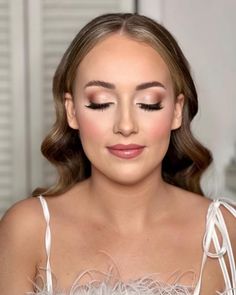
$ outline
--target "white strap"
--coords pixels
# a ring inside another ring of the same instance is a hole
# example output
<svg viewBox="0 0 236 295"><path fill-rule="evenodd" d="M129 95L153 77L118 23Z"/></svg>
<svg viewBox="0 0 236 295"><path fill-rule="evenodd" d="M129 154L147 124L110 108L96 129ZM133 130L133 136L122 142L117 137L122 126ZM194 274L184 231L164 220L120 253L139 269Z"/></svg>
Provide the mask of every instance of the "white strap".
<svg viewBox="0 0 236 295"><path fill-rule="evenodd" d="M196 285L193 295L198 295L200 294L202 279L204 267L207 259L207 254L209 250L211 242L211 238L214 227L214 224L211 222L210 221L212 218L212 211L211 213L210 208L209 206L206 220L206 227L204 236L203 241L203 256L200 271L199 279Z"/></svg>
<svg viewBox="0 0 236 295"><path fill-rule="evenodd" d="M226 203L222 201L218 201L217 204L217 215L218 223L222 226L219 229L223 239L224 246L228 255L230 269L231 275L231 283L230 281L228 272L226 266L225 267L225 272L223 269L223 264L221 264L222 272L223 270L223 276L227 278L226 283L226 288L228 291L230 295L236 295L236 276L235 261L233 252L232 247L230 241L228 230L222 213L219 207L220 205L224 206L236 219L236 209L230 206ZM217 242L217 247L219 247L219 242L218 237L215 232L215 237L212 238L215 246ZM220 262L225 259L221 256L222 257L219 257Z"/></svg>
<svg viewBox="0 0 236 295"><path fill-rule="evenodd" d="M197 283L196 287L194 291L194 295L200 295L201 284L204 266L207 258L208 257L219 259L219 261L222 271L225 283L225 287L228 295L236 295L236 273L235 262L231 244L227 228L224 219L223 215L220 209L220 205L224 206L236 219L236 210L231 206L227 203L222 200L214 200L210 205L208 211L206 225L206 229L203 241L203 248L204 252L201 266L199 279ZM231 280L226 265L224 256L225 256L226 252L228 256L231 276ZM211 242L213 242L215 249L215 253L210 252L209 247L210 249ZM222 240L222 245L220 245L219 239L215 229L220 233Z"/></svg>
<svg viewBox="0 0 236 295"><path fill-rule="evenodd" d="M45 242L45 246L47 258L46 271L46 278L47 282L46 286L47 290L50 294L53 294L52 277L52 275L50 263L50 259L51 241L50 220L50 215L47 203L45 199L41 196L38 197L42 206L43 212L45 219L46 223Z"/></svg>
<svg viewBox="0 0 236 295"><path fill-rule="evenodd" d="M225 255L219 255L218 259L219 259L220 266L222 270L223 278L224 276L225 285L225 289L231 292L231 288L232 288L230 280L230 278L225 261L224 256ZM219 242L218 237L215 230L214 229L213 236L213 240L214 246L217 252L219 253L221 250L222 249ZM210 253L208 253L210 257ZM231 295L231 293L228 294Z"/></svg>

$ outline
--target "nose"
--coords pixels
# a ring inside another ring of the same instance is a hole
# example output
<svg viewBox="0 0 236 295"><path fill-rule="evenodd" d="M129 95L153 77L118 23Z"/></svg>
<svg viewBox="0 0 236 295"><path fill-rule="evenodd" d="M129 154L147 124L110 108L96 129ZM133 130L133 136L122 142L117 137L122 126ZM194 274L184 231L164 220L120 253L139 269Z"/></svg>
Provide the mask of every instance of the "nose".
<svg viewBox="0 0 236 295"><path fill-rule="evenodd" d="M117 112L113 129L114 133L119 133L126 137L134 133L137 133L138 131L138 126L137 121L135 117L134 111L129 106L125 105L124 105L120 107L120 108Z"/></svg>

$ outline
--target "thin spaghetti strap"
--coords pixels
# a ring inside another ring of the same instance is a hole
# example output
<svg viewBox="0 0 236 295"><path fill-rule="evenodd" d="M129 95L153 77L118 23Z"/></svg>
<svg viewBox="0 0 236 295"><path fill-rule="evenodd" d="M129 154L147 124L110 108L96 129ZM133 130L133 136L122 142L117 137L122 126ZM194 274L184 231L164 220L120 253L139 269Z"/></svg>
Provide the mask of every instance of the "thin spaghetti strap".
<svg viewBox="0 0 236 295"><path fill-rule="evenodd" d="M46 222L45 241L45 246L47 258L46 271L46 287L47 291L51 294L53 293L52 279L52 275L50 263L50 257L51 243L51 239L50 220L50 215L47 203L45 199L41 196L38 197L42 206L44 217Z"/></svg>
<svg viewBox="0 0 236 295"><path fill-rule="evenodd" d="M236 295L236 269L234 256L232 248L228 231L223 215L220 209L220 205L221 206L225 207L236 219L236 209L224 201L222 200L217 200L215 206L217 208L217 212L216 217L217 218L216 225L218 229L219 230L223 240L223 244L221 248L220 246L220 245L218 237L216 233L214 233L213 240L215 247L218 252L222 251L221 249L228 255L229 264L231 276L231 280L226 281L226 286L229 291L229 294ZM224 256L224 254L220 254L222 255L218 255L219 260L222 270L223 274L225 278L229 277L229 274L225 265Z"/></svg>
<svg viewBox="0 0 236 295"><path fill-rule="evenodd" d="M218 259L221 268L225 283L225 287L227 294L232 295L236 295L236 273L235 262L230 240L228 232L224 218L222 213L220 209L220 205L224 207L236 218L236 210L230 205L226 202L222 200L214 200L210 205L208 210L205 233L203 241L203 250L204 250L199 279L197 283L196 287L194 291L194 295L199 295L200 293L202 277L204 267L207 257ZM224 255L226 254L228 255L230 270L230 275L229 273L226 264ZM210 246L213 242L215 249L215 253L210 252ZM218 231L222 239L222 245L220 245L219 238L216 231Z"/></svg>

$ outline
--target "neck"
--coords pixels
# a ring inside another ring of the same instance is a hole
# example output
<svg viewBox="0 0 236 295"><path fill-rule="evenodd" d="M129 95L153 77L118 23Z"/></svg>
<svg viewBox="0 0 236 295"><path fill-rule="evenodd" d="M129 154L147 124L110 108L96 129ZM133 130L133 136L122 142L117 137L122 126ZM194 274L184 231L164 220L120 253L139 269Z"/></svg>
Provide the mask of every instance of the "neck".
<svg viewBox="0 0 236 295"><path fill-rule="evenodd" d="M92 171L92 176L89 180L89 194L92 206L97 214L102 215L106 220L120 231L140 231L150 224L151 221L161 216L165 212L168 205L168 195L170 195L167 191L169 186L163 181L160 174L154 173L143 179L142 180L132 184L122 184L109 179L97 171Z"/></svg>

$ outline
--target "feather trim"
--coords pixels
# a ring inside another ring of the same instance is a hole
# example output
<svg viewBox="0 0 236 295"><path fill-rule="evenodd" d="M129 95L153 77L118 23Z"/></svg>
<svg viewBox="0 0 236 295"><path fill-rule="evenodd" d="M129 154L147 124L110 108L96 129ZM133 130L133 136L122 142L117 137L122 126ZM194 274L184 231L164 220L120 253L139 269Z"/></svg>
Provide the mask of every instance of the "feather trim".
<svg viewBox="0 0 236 295"><path fill-rule="evenodd" d="M114 274L112 274L112 269L110 269L108 273L105 273L93 270L87 270L81 273L77 278L68 292L65 292L57 290L55 276L54 279L55 282L54 287L54 292L50 293L47 289L44 277L42 275L38 275L36 281L34 283L35 291L26 293L26 295L192 295L194 290L194 286L183 285L179 283L180 279L189 272L182 273L178 272L173 273L167 282L152 278L158 274L155 274L148 275L137 279L126 282L114 278ZM90 278L89 282L85 284L81 284L81 280L86 276ZM103 280L94 279L95 274L103 276Z"/></svg>

